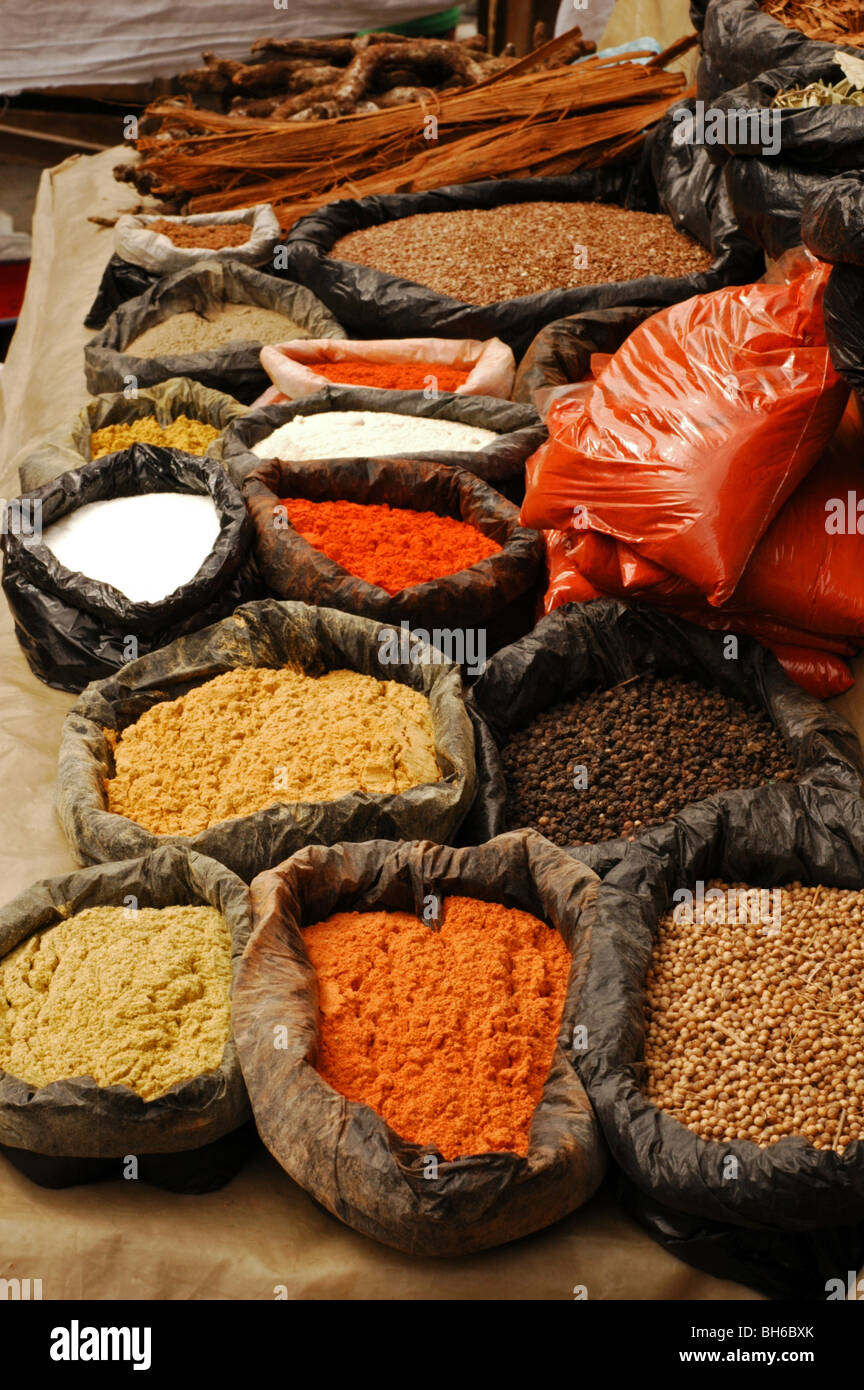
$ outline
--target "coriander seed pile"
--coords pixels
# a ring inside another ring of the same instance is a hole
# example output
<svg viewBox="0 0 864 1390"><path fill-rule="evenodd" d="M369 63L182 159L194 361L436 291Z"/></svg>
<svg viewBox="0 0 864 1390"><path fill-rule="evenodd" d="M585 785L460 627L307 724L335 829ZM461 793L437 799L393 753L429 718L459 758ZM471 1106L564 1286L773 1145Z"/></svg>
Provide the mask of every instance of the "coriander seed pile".
<svg viewBox="0 0 864 1390"><path fill-rule="evenodd" d="M508 829L531 827L561 846L636 834L641 828L666 821L690 803L716 793L794 779L794 767L789 750L767 715L713 689L680 679L640 675L610 689L599 689L541 712L526 728L513 734L501 753L506 783Z"/></svg>
<svg viewBox="0 0 864 1390"><path fill-rule="evenodd" d="M787 1136L802 1136L818 1148L841 1150L864 1134L864 892L793 884L780 892L780 911L776 924L737 920L724 903L709 902L689 922L663 917L646 982L645 1097L702 1138L716 1141L749 1140L764 1148Z"/></svg>

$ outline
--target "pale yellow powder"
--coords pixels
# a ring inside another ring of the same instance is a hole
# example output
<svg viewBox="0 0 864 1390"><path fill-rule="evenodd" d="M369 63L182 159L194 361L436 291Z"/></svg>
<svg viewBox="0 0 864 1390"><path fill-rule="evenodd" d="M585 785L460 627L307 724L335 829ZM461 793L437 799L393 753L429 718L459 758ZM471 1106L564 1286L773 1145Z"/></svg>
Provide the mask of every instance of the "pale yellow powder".
<svg viewBox="0 0 864 1390"><path fill-rule="evenodd" d="M399 793L415 785L440 781L429 702L425 695L395 681L383 681L348 670L335 670L316 678L290 669L236 668L205 683L178 699L155 704L115 741L115 776L106 783L108 809L158 833L194 834L220 821L249 814L275 803L330 801L357 790L377 795Z"/></svg>
<svg viewBox="0 0 864 1390"><path fill-rule="evenodd" d="M0 963L0 1069L37 1088L58 1080L90 1076L101 1086L124 1084L149 1101L178 1083L219 1067L230 1032L231 935L226 921L215 908L198 906L160 908L91 907L25 940Z"/></svg>

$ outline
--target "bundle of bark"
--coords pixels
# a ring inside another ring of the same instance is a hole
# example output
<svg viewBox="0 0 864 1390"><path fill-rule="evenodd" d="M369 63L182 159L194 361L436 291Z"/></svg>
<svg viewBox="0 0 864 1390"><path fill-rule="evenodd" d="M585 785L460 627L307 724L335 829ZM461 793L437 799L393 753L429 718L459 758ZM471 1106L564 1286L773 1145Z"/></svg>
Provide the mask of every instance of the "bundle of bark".
<svg viewBox="0 0 864 1390"><path fill-rule="evenodd" d="M249 62L218 58L211 52L202 53L204 66L179 74L179 84L186 93L217 96L222 110L258 119L309 121L380 110L418 100L422 93L471 86L515 65L515 59L506 52L497 58L485 52L486 39L480 34L456 41L405 37L388 33L374 33L355 38L315 39L260 38L251 45ZM597 47L576 28L569 32L566 50L558 50L539 65L557 65L594 52Z"/></svg>

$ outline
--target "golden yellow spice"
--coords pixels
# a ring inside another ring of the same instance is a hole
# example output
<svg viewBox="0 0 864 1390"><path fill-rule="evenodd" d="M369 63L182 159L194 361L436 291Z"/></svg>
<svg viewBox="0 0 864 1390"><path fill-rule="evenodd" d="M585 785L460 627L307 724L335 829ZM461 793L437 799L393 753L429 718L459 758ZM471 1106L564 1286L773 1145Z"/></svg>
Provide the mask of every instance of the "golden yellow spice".
<svg viewBox="0 0 864 1390"><path fill-rule="evenodd" d="M90 439L90 458L95 460L117 451L124 450L139 442L156 446L176 448L191 454L203 455L211 442L221 433L213 426L180 414L167 426L160 425L153 415L107 426L92 432Z"/></svg>
<svg viewBox="0 0 864 1390"><path fill-rule="evenodd" d="M242 668L223 673L175 700L156 704L113 741L115 774L106 784L108 810L133 820L157 834L193 834L228 818L243 816L277 803L330 801L357 790L379 795L400 793L413 786L440 780L429 701L424 695L395 681L383 681L348 670L334 670L316 678L292 669Z"/></svg>
<svg viewBox="0 0 864 1390"><path fill-rule="evenodd" d="M215 908L200 906L131 909L102 906L85 910L25 940L0 963L0 1069L37 1088L58 1080L90 1076L101 1086L126 1085L145 1100L153 1100L178 1083L219 1067L230 1032L231 935L227 923Z"/></svg>
<svg viewBox="0 0 864 1390"><path fill-rule="evenodd" d="M817 1148L841 1150L864 1134L864 892L794 884L779 891L779 912L762 913L743 904L744 885L716 884L727 896L689 914L692 922L663 918L646 982L645 1096L705 1140L749 1140L764 1148L791 1134L806 1138Z"/></svg>

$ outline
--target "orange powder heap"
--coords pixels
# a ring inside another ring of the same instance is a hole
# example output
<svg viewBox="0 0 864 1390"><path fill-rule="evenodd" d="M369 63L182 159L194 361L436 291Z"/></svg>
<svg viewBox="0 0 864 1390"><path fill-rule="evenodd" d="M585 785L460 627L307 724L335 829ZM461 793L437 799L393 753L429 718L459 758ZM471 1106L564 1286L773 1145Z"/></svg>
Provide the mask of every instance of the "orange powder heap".
<svg viewBox="0 0 864 1390"><path fill-rule="evenodd" d="M466 383L470 372L442 364L413 361L383 363L353 359L347 359L335 362L305 364L315 373L332 381L388 389L426 389L432 382L436 391L451 392Z"/></svg>
<svg viewBox="0 0 864 1390"><path fill-rule="evenodd" d="M317 1069L324 1080L349 1100L368 1104L404 1139L437 1148L445 1159L493 1151L528 1152L531 1121L550 1068L564 1003L571 955L558 932L524 911L465 897L451 897L444 900L442 930L436 931L406 911L340 912L304 931L306 946L318 978L321 1039Z"/></svg>

